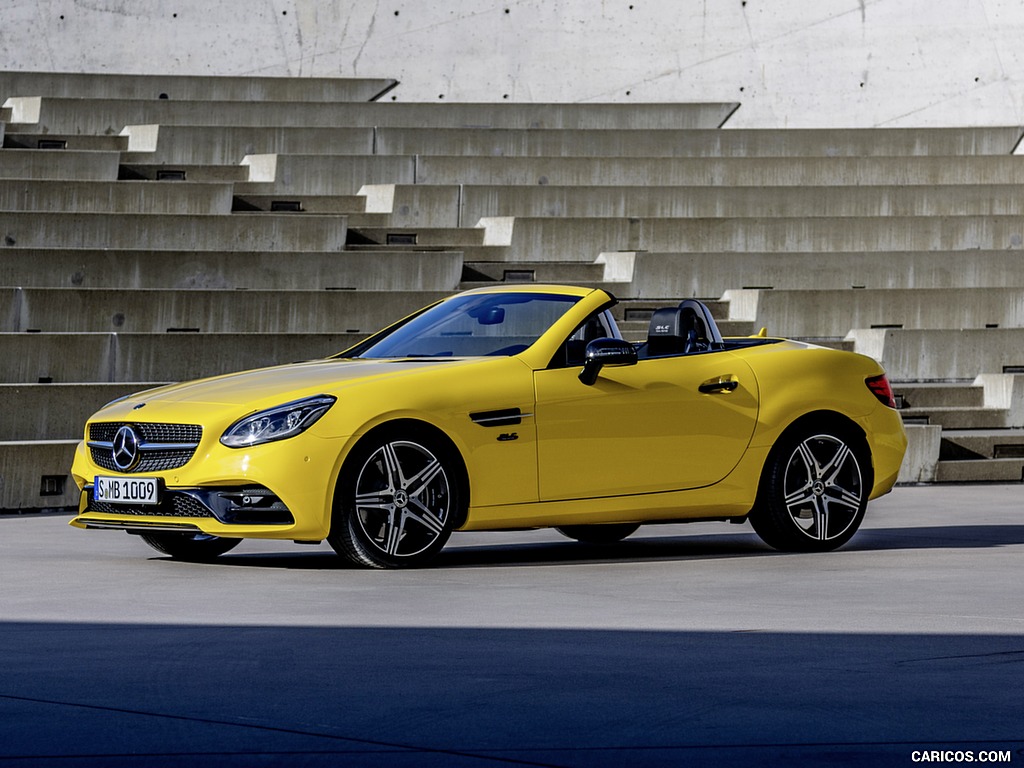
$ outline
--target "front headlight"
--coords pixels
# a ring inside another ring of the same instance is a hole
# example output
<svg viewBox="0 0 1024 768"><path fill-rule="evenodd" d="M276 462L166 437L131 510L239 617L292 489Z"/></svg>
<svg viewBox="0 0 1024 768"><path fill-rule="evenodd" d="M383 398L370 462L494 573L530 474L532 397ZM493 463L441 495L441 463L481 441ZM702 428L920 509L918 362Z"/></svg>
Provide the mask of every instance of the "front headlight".
<svg viewBox="0 0 1024 768"><path fill-rule="evenodd" d="M302 432L318 420L337 401L334 396L322 395L291 402L269 409L254 413L239 420L226 430L220 439L221 443L230 448L243 448L268 442L290 438Z"/></svg>

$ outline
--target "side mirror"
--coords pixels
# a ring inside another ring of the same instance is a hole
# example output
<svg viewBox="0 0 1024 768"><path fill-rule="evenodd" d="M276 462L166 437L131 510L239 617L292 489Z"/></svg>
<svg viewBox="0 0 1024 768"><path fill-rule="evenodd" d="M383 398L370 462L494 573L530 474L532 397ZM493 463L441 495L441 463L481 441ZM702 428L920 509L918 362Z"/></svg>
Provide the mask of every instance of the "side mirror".
<svg viewBox="0 0 1024 768"><path fill-rule="evenodd" d="M585 364L578 378L584 385L591 386L596 382L600 370L607 365L622 366L635 365L638 359L636 350L632 344L627 341L611 338L599 338L588 343L585 352Z"/></svg>

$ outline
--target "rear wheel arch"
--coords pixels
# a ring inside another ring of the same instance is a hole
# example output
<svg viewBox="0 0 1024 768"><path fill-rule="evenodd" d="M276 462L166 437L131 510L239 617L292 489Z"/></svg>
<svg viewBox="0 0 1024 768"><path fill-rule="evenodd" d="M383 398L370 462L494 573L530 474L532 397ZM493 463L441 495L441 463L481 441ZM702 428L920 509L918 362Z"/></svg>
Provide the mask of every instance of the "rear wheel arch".
<svg viewBox="0 0 1024 768"><path fill-rule="evenodd" d="M873 483L873 460L865 431L861 426L847 416L835 411L822 410L805 414L795 420L784 429L774 443L762 468L759 486L763 483L766 471L770 465L770 460L777 452L784 441L799 433L809 430L836 430L857 443L867 461L867 469L871 475L865 479L869 486Z"/></svg>
<svg viewBox="0 0 1024 768"><path fill-rule="evenodd" d="M847 416L831 411L817 411L800 417L783 430L768 453L760 475L756 501L748 517L758 535L772 547L786 551L825 551L839 547L851 538L860 526L873 482L872 456L865 431Z"/></svg>

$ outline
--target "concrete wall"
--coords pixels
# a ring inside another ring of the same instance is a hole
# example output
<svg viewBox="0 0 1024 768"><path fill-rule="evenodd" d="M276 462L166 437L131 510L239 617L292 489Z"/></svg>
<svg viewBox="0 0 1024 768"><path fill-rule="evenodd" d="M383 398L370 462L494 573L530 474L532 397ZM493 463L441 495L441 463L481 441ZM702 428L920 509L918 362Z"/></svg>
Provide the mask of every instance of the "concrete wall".
<svg viewBox="0 0 1024 768"><path fill-rule="evenodd" d="M402 101L574 102L739 101L743 106L730 122L733 127L1005 125L1024 123L1024 49L1019 44L1024 23L1024 6L1017 0L726 0L643 0L595 3L591 0L509 0L503 3L463 0L440 4L398 0L387 4L312 0L137 3L126 0L68 1L6 0L0 30L0 69L20 70L255 75L395 77L401 84L384 98Z"/></svg>

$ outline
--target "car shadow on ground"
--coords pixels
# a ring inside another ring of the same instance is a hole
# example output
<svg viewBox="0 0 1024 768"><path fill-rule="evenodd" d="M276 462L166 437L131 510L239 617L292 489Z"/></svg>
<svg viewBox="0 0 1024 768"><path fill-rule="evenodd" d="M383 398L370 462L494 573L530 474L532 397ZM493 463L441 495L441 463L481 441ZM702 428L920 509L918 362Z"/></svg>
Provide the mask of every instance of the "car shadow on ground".
<svg viewBox="0 0 1024 768"><path fill-rule="evenodd" d="M550 541L502 543L502 533L493 533L493 543L460 545L458 533L440 554L425 567L433 569L523 566L567 566L584 564L666 562L755 557L800 557L802 553L781 553L770 549L751 532L670 536L658 535L652 526L648 535L642 530L627 540L613 544L597 545L568 541ZM1024 525L964 525L951 526L879 528L864 529L838 552L857 553L876 551L991 548L1024 544ZM224 566L325 570L356 568L329 550L321 548L315 551L247 552L231 552L217 559L216 564Z"/></svg>

